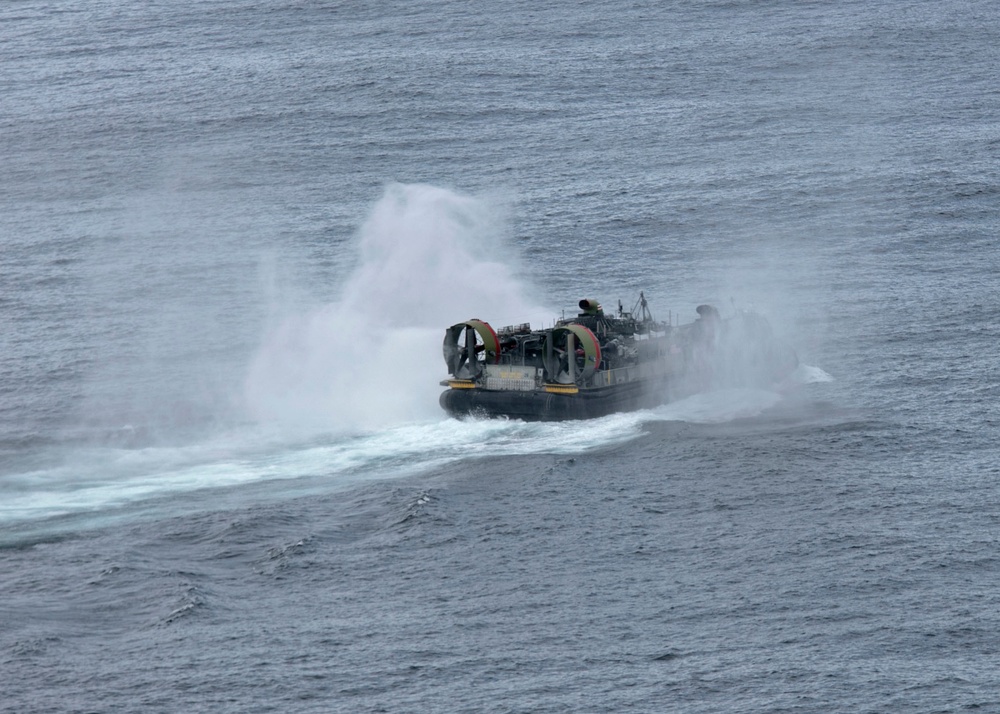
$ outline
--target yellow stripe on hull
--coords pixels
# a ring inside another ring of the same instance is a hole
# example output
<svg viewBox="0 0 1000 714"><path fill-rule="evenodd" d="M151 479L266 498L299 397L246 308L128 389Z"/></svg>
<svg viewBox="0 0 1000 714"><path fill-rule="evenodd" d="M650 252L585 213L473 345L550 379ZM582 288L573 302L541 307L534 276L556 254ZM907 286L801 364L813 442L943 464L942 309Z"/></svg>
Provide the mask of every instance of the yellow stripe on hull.
<svg viewBox="0 0 1000 714"><path fill-rule="evenodd" d="M471 389L475 388L475 383L471 380L448 380L447 385L454 389Z"/></svg>
<svg viewBox="0 0 1000 714"><path fill-rule="evenodd" d="M551 384L545 384L544 389L547 393L562 394L577 394L579 391L578 387L573 385Z"/></svg>

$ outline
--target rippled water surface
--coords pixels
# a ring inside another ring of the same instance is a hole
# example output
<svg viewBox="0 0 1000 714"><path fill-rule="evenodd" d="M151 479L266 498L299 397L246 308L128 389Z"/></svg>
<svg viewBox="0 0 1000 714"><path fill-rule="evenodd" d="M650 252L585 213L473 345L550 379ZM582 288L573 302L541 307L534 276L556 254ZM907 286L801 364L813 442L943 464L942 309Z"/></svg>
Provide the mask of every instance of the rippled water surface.
<svg viewBox="0 0 1000 714"><path fill-rule="evenodd" d="M0 6L0 712L181 711L588 711L769 712L1000 711L997 400L1000 200L1000 13L991 2L920 3L511 3L489 7L447 3L16 3ZM642 289L659 319L690 320L697 304L764 311L803 364L781 390L717 389L648 411L564 424L446 419L437 406L442 329L474 315L497 325L550 320L585 296L630 306Z"/></svg>

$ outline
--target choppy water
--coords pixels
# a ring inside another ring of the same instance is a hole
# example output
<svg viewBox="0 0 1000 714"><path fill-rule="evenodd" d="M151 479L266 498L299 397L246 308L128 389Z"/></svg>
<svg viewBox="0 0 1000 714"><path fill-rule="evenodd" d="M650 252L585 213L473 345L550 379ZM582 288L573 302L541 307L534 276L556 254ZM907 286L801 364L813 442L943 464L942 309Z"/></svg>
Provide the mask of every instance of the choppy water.
<svg viewBox="0 0 1000 714"><path fill-rule="evenodd" d="M13 3L0 8L0 712L263 711L1000 711L1000 579L997 440L1000 187L1000 13L993 3L514 3L489 7L446 3ZM629 303L644 289L658 317L691 318L695 304L762 308L803 359L792 390L716 390L652 410L571 425L446 420L437 408L442 328L474 315L498 324L549 319L584 296Z"/></svg>

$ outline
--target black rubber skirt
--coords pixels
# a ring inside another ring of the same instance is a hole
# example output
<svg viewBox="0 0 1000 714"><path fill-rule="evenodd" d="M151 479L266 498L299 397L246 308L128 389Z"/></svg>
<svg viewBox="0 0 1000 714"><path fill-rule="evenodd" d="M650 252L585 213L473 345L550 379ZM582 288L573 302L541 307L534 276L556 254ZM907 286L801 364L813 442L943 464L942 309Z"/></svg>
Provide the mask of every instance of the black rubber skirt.
<svg viewBox="0 0 1000 714"><path fill-rule="evenodd" d="M468 389L449 389L441 394L439 401L442 408L452 416L508 417L528 421L552 421L596 418L614 413L654 407L670 400L669 385L664 381L645 381L596 389L582 390L573 394L564 394L541 391L495 391L478 388Z"/></svg>

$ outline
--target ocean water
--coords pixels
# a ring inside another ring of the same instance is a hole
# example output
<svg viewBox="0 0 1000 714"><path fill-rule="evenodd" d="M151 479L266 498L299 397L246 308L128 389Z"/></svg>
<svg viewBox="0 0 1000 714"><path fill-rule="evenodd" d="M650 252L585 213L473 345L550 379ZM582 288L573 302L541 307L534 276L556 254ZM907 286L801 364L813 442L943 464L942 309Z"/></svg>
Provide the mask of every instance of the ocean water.
<svg viewBox="0 0 1000 714"><path fill-rule="evenodd" d="M1000 452L998 442L1000 303L1000 11L993 2L553 2L544 4L179 2L134 4L13 0L0 6L0 712L890 712L1000 711ZM631 306L642 289L659 319L690 320L698 303L762 310L803 363L782 390L717 389L651 410L562 425L448 418L437 408L443 328L473 316L498 324L549 321L584 297Z"/></svg>

